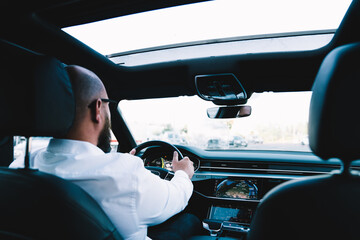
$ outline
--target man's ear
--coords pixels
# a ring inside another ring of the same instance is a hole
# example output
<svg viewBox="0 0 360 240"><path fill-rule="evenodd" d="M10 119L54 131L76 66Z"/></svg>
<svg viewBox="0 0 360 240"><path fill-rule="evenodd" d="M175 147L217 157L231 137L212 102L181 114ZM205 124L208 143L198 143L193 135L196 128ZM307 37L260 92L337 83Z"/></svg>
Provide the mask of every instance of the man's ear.
<svg viewBox="0 0 360 240"><path fill-rule="evenodd" d="M100 117L101 108L102 102L100 99L97 99L95 103L91 109L91 118L93 122L98 123L99 123L101 118Z"/></svg>

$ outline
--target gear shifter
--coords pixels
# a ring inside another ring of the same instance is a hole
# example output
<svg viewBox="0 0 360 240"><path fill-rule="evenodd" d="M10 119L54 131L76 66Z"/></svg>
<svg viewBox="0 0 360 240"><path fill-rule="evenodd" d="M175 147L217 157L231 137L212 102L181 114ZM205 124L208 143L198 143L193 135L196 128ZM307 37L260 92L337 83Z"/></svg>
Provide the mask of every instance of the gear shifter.
<svg viewBox="0 0 360 240"><path fill-rule="evenodd" d="M206 220L203 220L203 225L204 229L208 230L210 234L210 236L220 236L221 232L222 234L222 229L223 223L221 222L216 221L208 219L204 219Z"/></svg>

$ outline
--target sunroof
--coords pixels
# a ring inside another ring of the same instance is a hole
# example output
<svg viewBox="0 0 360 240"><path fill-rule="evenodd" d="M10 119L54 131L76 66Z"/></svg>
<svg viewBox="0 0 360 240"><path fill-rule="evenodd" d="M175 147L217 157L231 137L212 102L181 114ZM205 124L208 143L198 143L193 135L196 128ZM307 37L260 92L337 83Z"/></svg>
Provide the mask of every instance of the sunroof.
<svg viewBox="0 0 360 240"><path fill-rule="evenodd" d="M337 29L352 0L291 0L217 0L151 11L65 28L63 30L104 55L165 46L168 45L237 37L283 33Z"/></svg>
<svg viewBox="0 0 360 240"><path fill-rule="evenodd" d="M311 31L282 34L273 34L231 38L227 38L219 40L194 42L187 44L177 44L131 51L106 55L110 60L119 65L131 67L135 66L166 62L178 61L191 59L202 58L211 56L213 57L248 54L278 52L301 51L317 49L324 46L330 42L336 30L324 30L322 31Z"/></svg>

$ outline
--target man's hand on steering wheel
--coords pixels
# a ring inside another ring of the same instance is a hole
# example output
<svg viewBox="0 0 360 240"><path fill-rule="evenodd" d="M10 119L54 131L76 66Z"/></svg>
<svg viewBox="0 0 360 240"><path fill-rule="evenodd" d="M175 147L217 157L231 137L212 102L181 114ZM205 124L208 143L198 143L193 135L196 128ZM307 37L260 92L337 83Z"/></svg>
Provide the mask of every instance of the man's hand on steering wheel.
<svg viewBox="0 0 360 240"><path fill-rule="evenodd" d="M188 157L184 157L183 159L179 161L178 158L178 153L175 151L174 151L172 163L172 168L174 172L178 171L179 170L183 170L189 177L191 179L194 173L194 168L193 163Z"/></svg>
<svg viewBox="0 0 360 240"><path fill-rule="evenodd" d="M178 154L175 150L173 154L172 167L173 171L175 172L179 170L183 170L189 177L191 179L194 173L194 169L193 162L187 157L185 157L179 161L178 158ZM132 149L129 153L129 154L134 155L136 154L136 149Z"/></svg>
<svg viewBox="0 0 360 240"><path fill-rule="evenodd" d="M134 155L136 154L136 149L132 149L129 153L129 154Z"/></svg>

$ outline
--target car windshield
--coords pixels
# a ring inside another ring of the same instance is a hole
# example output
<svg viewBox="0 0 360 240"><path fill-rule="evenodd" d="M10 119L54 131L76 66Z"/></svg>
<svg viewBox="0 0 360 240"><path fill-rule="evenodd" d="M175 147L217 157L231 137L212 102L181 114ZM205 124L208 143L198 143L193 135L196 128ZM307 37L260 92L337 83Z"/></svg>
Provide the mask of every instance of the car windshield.
<svg viewBox="0 0 360 240"><path fill-rule="evenodd" d="M242 1L236 0L217 0L215 1L208 1L134 14L86 24L64 28L63 30L101 53L105 55L164 46L202 41L202 43L217 42L221 39L225 39L248 36L274 34L337 29L352 0L291 0L246 0ZM300 43L306 41L302 49L310 49L323 46L332 39L326 36L319 39L308 41L301 39ZM285 45L275 41L275 45Z"/></svg>
<svg viewBox="0 0 360 240"><path fill-rule="evenodd" d="M311 92L289 92L283 93L266 92L262 93L254 93L246 104L252 107L252 115L247 117L232 119L211 119L207 117L207 109L216 106L211 102L205 101L196 96L186 96L171 98L136 100L124 100L120 102L119 107L137 143L153 140L163 140L174 144L195 146L207 150L272 150L295 151L310 151L307 134L308 116Z"/></svg>

